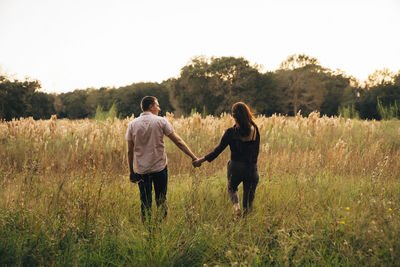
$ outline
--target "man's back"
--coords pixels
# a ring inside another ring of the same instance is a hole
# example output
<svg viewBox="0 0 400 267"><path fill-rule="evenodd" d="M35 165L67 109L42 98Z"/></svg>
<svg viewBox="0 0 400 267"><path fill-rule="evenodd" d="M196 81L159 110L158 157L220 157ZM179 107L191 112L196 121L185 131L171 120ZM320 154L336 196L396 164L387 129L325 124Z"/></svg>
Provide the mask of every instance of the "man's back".
<svg viewBox="0 0 400 267"><path fill-rule="evenodd" d="M143 112L140 116L129 123L126 138L128 140L132 140L134 144L134 160L135 172L142 174L159 172L165 168L167 164L167 156L165 152L165 148L163 136L171 134L174 131L172 125L164 118L155 115L150 112Z"/></svg>
<svg viewBox="0 0 400 267"><path fill-rule="evenodd" d="M131 182L138 183L140 194L142 218L144 222L148 220L151 213L152 201L152 189L154 184L155 196L157 207L162 208L165 217L167 213L166 199L168 179L167 156L166 156L163 136L167 135L175 145L192 159L192 161L197 160L197 158L180 137L175 133L171 124L164 118L157 116L161 110L158 100L153 96L145 96L141 102L141 107L144 112L140 116L129 123L126 135L128 150L128 161L130 174L129 178Z"/></svg>

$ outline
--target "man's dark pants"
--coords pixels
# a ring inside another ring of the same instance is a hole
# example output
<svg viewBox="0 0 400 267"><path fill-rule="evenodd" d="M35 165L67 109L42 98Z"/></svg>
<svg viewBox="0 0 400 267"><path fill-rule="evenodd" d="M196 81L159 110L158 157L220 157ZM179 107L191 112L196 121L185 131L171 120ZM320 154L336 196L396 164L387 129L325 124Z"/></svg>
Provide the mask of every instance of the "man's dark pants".
<svg viewBox="0 0 400 267"><path fill-rule="evenodd" d="M152 184L154 184L155 198L157 206L161 212L161 215L164 219L167 215L167 211L166 198L168 179L168 171L166 166L162 171L154 173L146 174L138 174L143 181L139 182L138 187L139 185L141 204L141 208L142 218L143 222L150 220L152 203Z"/></svg>

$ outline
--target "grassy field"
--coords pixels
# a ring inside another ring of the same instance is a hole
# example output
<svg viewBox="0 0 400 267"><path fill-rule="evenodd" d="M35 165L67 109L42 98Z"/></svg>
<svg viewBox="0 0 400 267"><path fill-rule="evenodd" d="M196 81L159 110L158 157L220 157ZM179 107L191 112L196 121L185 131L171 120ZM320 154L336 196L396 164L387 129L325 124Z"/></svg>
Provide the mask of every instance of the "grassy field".
<svg viewBox="0 0 400 267"><path fill-rule="evenodd" d="M169 210L168 218L158 226L154 223L146 226L141 223L138 185L129 183L124 136L129 119L100 121L90 120L73 121L52 119L47 121L35 121L28 119L0 123L0 266L205 266L338 265L400 266L400 121L366 121L321 117L313 112L309 117L258 117L257 122L261 131L261 149L259 159L260 182L256 192L255 209L247 218L235 220L226 187L226 164L229 158L229 148L212 163L204 163L200 169L192 169L190 160L167 139L169 178L167 199ZM224 130L234 124L230 115L202 118L197 114L189 118L175 118L169 113L168 118L177 132L198 156L202 156L217 145Z"/></svg>

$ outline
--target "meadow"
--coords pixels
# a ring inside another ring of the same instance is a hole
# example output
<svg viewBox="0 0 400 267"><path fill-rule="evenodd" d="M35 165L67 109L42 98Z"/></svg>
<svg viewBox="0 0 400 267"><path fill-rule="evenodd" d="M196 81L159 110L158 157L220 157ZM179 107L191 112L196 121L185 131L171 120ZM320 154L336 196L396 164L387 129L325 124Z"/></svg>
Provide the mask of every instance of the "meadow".
<svg viewBox="0 0 400 267"><path fill-rule="evenodd" d="M167 219L158 225L156 215L152 223L145 225L141 223L139 192L137 185L130 183L128 177L126 142L124 138L128 123L132 118L108 120L60 120L54 117L48 120L23 119L0 123L0 266L251 266L288 265L346 266L350 265L387 266L400 266L400 122L396 120L386 121L366 121L322 116L312 112L308 117L258 116L256 120L261 132L261 145L258 165L260 177L254 204L255 210L245 218L234 219L226 187L226 167L230 153L228 148L214 161L194 169L189 158L181 152L166 137L169 177L167 200L169 211ZM229 114L202 118L199 113L187 118L176 118L170 113L167 118L197 156L203 156L217 145L225 129L234 124Z"/></svg>

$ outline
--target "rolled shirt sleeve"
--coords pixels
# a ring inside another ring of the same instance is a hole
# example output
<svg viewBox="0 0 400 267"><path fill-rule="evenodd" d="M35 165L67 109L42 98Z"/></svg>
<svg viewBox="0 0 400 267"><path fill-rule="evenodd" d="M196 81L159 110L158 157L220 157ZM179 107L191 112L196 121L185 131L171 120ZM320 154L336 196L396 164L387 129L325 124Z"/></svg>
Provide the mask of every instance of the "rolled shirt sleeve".
<svg viewBox="0 0 400 267"><path fill-rule="evenodd" d="M133 140L131 131L132 127L132 122L130 122L127 128L126 134L125 137L126 140L129 141Z"/></svg>
<svg viewBox="0 0 400 267"><path fill-rule="evenodd" d="M174 132L173 126L171 124L167 119L163 118L163 124L162 126L163 134L167 136Z"/></svg>

